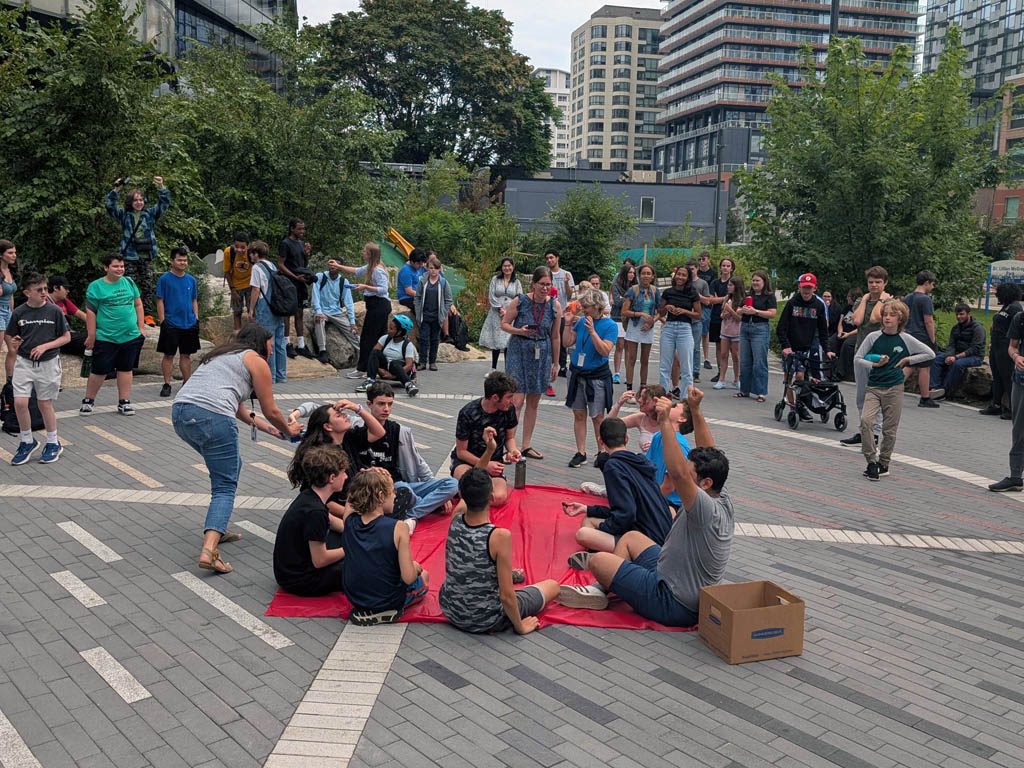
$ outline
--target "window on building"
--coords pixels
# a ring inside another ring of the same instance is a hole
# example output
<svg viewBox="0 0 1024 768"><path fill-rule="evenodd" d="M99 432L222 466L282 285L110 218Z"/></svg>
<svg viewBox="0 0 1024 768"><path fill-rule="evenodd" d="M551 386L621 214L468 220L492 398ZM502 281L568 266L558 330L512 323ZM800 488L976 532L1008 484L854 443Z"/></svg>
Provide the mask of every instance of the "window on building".
<svg viewBox="0 0 1024 768"><path fill-rule="evenodd" d="M590 50L592 52L603 52L607 50L607 42L603 41L595 41L591 43Z"/></svg>
<svg viewBox="0 0 1024 768"><path fill-rule="evenodd" d="M557 101L560 103L566 103L568 100L568 95L566 94L558 94L557 97Z"/></svg>
<svg viewBox="0 0 1024 768"><path fill-rule="evenodd" d="M592 66L597 65L606 65L606 55L596 54L598 55L590 55L590 63Z"/></svg>
<svg viewBox="0 0 1024 768"><path fill-rule="evenodd" d="M637 80L644 81L658 81L658 72L655 70L646 70L644 71L637 71Z"/></svg>
<svg viewBox="0 0 1024 768"><path fill-rule="evenodd" d="M592 119L596 119L598 118L603 119L605 115L605 109L590 109L588 112L588 118Z"/></svg>
<svg viewBox="0 0 1024 768"><path fill-rule="evenodd" d="M1016 222L1019 216L1019 209L1020 197L1007 197L1005 201L1005 211L1003 219L1003 224L1008 224Z"/></svg>
<svg viewBox="0 0 1024 768"><path fill-rule="evenodd" d="M628 54L616 54L613 58L613 63L616 65L624 65L629 66L632 62L632 57Z"/></svg>
<svg viewBox="0 0 1024 768"><path fill-rule="evenodd" d="M601 95L591 95L589 98L589 103L591 106L596 105L603 105L605 102L605 96Z"/></svg>
<svg viewBox="0 0 1024 768"><path fill-rule="evenodd" d="M588 92L605 92L605 82L591 82L588 86Z"/></svg>
<svg viewBox="0 0 1024 768"><path fill-rule="evenodd" d="M613 68L613 78L618 79L627 79L631 78L631 70L625 66L620 68Z"/></svg>
<svg viewBox="0 0 1024 768"><path fill-rule="evenodd" d="M628 122L611 122L611 132L628 132L629 128Z"/></svg>
<svg viewBox="0 0 1024 768"><path fill-rule="evenodd" d="M604 122L592 122L587 124L587 132L590 133L598 132L599 133L604 131Z"/></svg>
<svg viewBox="0 0 1024 768"><path fill-rule="evenodd" d="M600 38L607 38L607 25L593 25L591 28L591 33L590 35L591 39Z"/></svg>
<svg viewBox="0 0 1024 768"><path fill-rule="evenodd" d="M627 92L630 90L630 82L614 82L612 89L613 91L622 92L624 91Z"/></svg>
<svg viewBox="0 0 1024 768"><path fill-rule="evenodd" d="M628 155L628 150L624 149L611 149L610 152L610 158L617 159L626 159Z"/></svg>
<svg viewBox="0 0 1024 768"><path fill-rule="evenodd" d="M618 162L611 162L609 165L609 170L618 171L624 171L628 170L628 162L616 161Z"/></svg>
<svg viewBox="0 0 1024 768"><path fill-rule="evenodd" d="M603 149L599 148L593 148L587 150L587 158L599 158L603 157Z"/></svg>
<svg viewBox="0 0 1024 768"><path fill-rule="evenodd" d="M625 135L612 135L610 138L610 143L613 145L628 145L629 137Z"/></svg>
<svg viewBox="0 0 1024 768"><path fill-rule="evenodd" d="M650 161L652 158L652 150L635 150L633 158L636 161Z"/></svg>
<svg viewBox="0 0 1024 768"><path fill-rule="evenodd" d="M602 79L606 78L606 70L603 68L594 68L590 70L589 75L591 79Z"/></svg>
<svg viewBox="0 0 1024 768"><path fill-rule="evenodd" d="M612 98L612 105L623 105L628 106L630 103L630 95L614 95Z"/></svg>
<svg viewBox="0 0 1024 768"><path fill-rule="evenodd" d="M614 27L615 37L632 37L632 26L625 24L621 24Z"/></svg>
<svg viewBox="0 0 1024 768"><path fill-rule="evenodd" d="M629 119L630 109L613 109L611 116L614 119Z"/></svg>
<svg viewBox="0 0 1024 768"><path fill-rule="evenodd" d="M642 196L640 200L640 210L639 217L641 222L653 222L655 218L655 198L653 197Z"/></svg>
<svg viewBox="0 0 1024 768"><path fill-rule="evenodd" d="M635 114L635 120L643 122L653 124L657 118L657 113L652 111L637 111Z"/></svg>
<svg viewBox="0 0 1024 768"><path fill-rule="evenodd" d="M632 45L630 41L619 40L614 43L614 51L631 51Z"/></svg>

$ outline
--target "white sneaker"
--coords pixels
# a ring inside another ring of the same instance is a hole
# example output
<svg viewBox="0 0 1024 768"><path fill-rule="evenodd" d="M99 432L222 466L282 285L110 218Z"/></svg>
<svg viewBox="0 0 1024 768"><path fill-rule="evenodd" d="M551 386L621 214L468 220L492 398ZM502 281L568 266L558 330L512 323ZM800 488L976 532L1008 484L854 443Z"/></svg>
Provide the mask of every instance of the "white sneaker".
<svg viewBox="0 0 1024 768"><path fill-rule="evenodd" d="M608 607L608 599L607 594L597 583L585 586L561 585L557 602L566 607L596 610L602 610Z"/></svg>
<svg viewBox="0 0 1024 768"><path fill-rule="evenodd" d="M365 374L355 369L354 369L343 376L347 379L360 379L365 378Z"/></svg>
<svg viewBox="0 0 1024 768"><path fill-rule="evenodd" d="M580 484L580 489L582 492L601 497L607 497L607 492L605 486L599 484L594 482L587 481Z"/></svg>
<svg viewBox="0 0 1024 768"><path fill-rule="evenodd" d="M413 534L417 525L417 520L415 519L408 518L404 521L409 529L410 536Z"/></svg>
<svg viewBox="0 0 1024 768"><path fill-rule="evenodd" d="M713 387L713 389L718 390L725 389L726 385L725 382L720 381L716 383L715 383Z"/></svg>

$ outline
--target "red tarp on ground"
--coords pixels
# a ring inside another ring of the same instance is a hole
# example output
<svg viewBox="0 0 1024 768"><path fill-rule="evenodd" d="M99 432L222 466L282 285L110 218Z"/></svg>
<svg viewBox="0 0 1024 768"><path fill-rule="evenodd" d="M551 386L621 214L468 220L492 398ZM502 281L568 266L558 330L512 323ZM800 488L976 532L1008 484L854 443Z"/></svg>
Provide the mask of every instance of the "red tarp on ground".
<svg viewBox="0 0 1024 768"><path fill-rule="evenodd" d="M591 573L572 570L567 563L567 557L579 549L573 538L582 518L566 516L562 511L561 502L600 503L604 501L577 491L545 486L529 486L523 490L512 490L506 504L491 511L491 520L496 525L510 529L513 542L513 565L525 569L527 585L550 577L562 584L586 584L594 581ZM450 518L442 514L432 514L420 521L411 540L412 555L429 573L429 592L425 598L404 613L402 622L444 622L438 601L438 593L445 574L445 545ZM641 617L622 601L613 598L608 609L601 611L568 608L552 602L538 616L541 626L556 624L628 629L650 629L668 631L690 631L685 629L667 627ZM266 612L267 616L288 617L348 617L352 606L341 592L318 598L297 597L279 590Z"/></svg>

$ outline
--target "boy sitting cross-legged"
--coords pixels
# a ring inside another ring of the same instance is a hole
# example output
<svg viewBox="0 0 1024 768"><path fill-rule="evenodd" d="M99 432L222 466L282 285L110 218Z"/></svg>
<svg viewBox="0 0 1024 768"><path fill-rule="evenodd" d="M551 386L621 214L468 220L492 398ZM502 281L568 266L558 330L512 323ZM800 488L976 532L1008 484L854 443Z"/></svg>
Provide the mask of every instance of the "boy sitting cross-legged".
<svg viewBox="0 0 1024 768"><path fill-rule="evenodd" d="M486 469L476 467L465 472L460 479L458 487L467 512L454 516L450 526L446 547L446 578L440 589L440 607L446 619L454 626L464 631L476 633L497 632L512 627L518 634L526 634L540 627L536 615L559 594L559 583L550 579L518 589L513 588L512 549L511 534L508 529L497 527L490 522L489 509L493 482ZM493 450L494 438L488 434L488 448Z"/></svg>
<svg viewBox="0 0 1024 768"><path fill-rule="evenodd" d="M331 445L318 445L302 454L300 467L304 477L304 488L292 503L283 517L277 531L273 559L275 579L282 588L295 595L313 597L343 590L343 564L344 550L341 544L343 524L340 518L330 515L326 505L331 496L341 490L346 481L349 462L346 453Z"/></svg>
<svg viewBox="0 0 1024 768"><path fill-rule="evenodd" d="M358 627L396 622L406 607L419 600L427 593L428 573L411 556L409 530L406 524L391 517L395 499L394 482L385 470L374 468L359 473L349 482L347 503L350 513L345 519L342 543L345 553L345 592L354 607L350 619Z"/></svg>

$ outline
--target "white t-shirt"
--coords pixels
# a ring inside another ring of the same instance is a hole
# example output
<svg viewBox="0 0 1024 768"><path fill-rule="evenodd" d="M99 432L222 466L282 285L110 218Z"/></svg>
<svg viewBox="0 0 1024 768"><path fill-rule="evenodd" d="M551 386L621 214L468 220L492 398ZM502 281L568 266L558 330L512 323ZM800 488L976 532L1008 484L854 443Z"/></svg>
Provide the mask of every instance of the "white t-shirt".
<svg viewBox="0 0 1024 768"><path fill-rule="evenodd" d="M382 335L378 341L382 348L384 356L388 363L395 361L400 361L404 362L405 358L411 358L415 360L417 355L417 351L415 345L406 339L398 341L394 341L387 335ZM402 350L404 344L405 346L405 354L403 357Z"/></svg>
<svg viewBox="0 0 1024 768"><path fill-rule="evenodd" d="M265 296L269 286L269 277L266 270L260 264L266 265L271 271L277 271L276 265L266 260L265 260L252 266L250 273L250 287L259 287L261 296Z"/></svg>
<svg viewBox="0 0 1024 768"><path fill-rule="evenodd" d="M558 292L558 300L564 312L569 300L569 293L575 284L572 275L566 270L560 269L556 272L552 270L552 281Z"/></svg>

